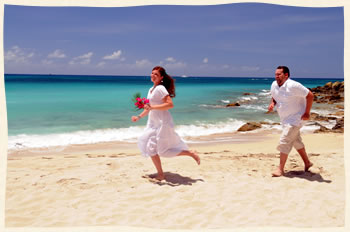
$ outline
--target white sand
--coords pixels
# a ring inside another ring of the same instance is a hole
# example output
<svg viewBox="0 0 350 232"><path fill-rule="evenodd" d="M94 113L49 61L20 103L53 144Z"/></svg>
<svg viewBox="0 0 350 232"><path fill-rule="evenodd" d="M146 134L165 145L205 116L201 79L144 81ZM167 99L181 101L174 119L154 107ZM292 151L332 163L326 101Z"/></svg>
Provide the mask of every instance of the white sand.
<svg viewBox="0 0 350 232"><path fill-rule="evenodd" d="M310 134L302 136L309 156L314 165L306 174L301 159L293 149L286 164L286 177L272 178L271 173L279 163L278 153L275 148L277 144L279 135L268 135L262 140L253 140L247 143L191 144L191 149L196 149L201 158L200 167L190 157L179 157L162 160L166 181L159 182L143 177L156 172L150 159L141 157L136 145L108 144L77 146L58 152L45 153L45 151L33 153L10 154L8 161L5 215L5 227L100 226L124 226L169 229L229 229L245 227L273 227L278 226L316 228L344 227L345 221L345 182L343 134Z"/></svg>

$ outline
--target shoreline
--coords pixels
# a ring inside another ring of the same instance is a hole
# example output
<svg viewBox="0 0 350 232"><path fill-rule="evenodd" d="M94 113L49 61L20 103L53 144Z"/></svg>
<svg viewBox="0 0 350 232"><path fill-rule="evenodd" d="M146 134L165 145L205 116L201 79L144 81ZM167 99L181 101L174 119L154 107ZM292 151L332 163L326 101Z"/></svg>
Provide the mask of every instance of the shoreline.
<svg viewBox="0 0 350 232"><path fill-rule="evenodd" d="M140 152L137 146L137 141L109 141L107 142L103 142L80 144L72 144L60 146L37 147L17 149L8 149L7 154L8 158L23 156L63 155L74 152L75 154L86 153L102 153L120 149L130 152L136 153ZM277 141L278 141L281 131L280 129L272 128L261 128L256 130L238 132L240 131L217 133L208 135L196 136L184 136L182 138L189 147L202 147L207 145L212 146L230 144L246 144L264 141L273 137ZM317 135L311 130L301 130L301 136L310 135ZM321 134L340 134L328 131Z"/></svg>
<svg viewBox="0 0 350 232"><path fill-rule="evenodd" d="M29 152L30 153L44 153L42 152L59 153L65 150L77 147L84 147L103 146L105 145L109 147L113 144L124 146L136 146L138 134L142 133L144 126L140 127L134 126L129 128L124 128L106 129L107 137L102 130L90 131L78 131L70 133L39 135L25 135L25 134L13 136L11 142L11 135L8 144L8 154L13 154ZM208 128L203 125L191 127L194 125L184 125L175 126L175 130L186 143L203 143L232 142L237 143L252 139L258 140L262 137L272 134L280 134L281 130L281 126L279 122L266 121L262 120L258 121L242 122L239 126L229 124L224 128L221 127L224 122L219 122L219 127L215 128L214 124L210 124ZM311 117L301 129L301 134L309 134L323 128L323 132L332 132L332 128L344 117L344 109L336 109L335 106L329 105L327 110L334 109L326 114L315 113L315 111L311 111ZM260 128L254 128L249 131L239 131L240 127L252 122L260 125ZM188 133L186 130L195 130ZM127 134L130 129L131 134ZM66 137L66 141L61 139ZM127 135L124 139L123 135ZM58 145L62 143L66 145ZM45 145L42 143L47 142ZM120 138L117 136L123 136Z"/></svg>
<svg viewBox="0 0 350 232"><path fill-rule="evenodd" d="M83 144L73 144L65 146L52 146L44 148L42 147L35 148L13 149L8 149L8 158L16 157L21 156L31 156L54 155L64 155L68 153L82 154L83 153L102 153L109 152L113 150L120 150L136 153L140 151L137 146L137 142L112 141L110 142L103 142ZM257 142L266 140L266 138L271 137L275 135L279 135L279 130L262 130L260 131L239 132L223 133L218 133L209 135L192 137L194 136L183 137L183 139L189 147L202 147L207 145L212 146L228 144L237 144Z"/></svg>

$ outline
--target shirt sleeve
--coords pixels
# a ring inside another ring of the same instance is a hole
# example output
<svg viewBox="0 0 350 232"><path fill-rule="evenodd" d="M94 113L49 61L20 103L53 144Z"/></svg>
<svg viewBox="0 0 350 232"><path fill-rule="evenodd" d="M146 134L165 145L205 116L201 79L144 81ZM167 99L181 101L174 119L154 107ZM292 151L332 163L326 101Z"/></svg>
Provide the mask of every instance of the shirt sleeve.
<svg viewBox="0 0 350 232"><path fill-rule="evenodd" d="M166 96L170 95L169 94L165 87L162 85L158 85L156 88L156 90L157 98L162 99Z"/></svg>
<svg viewBox="0 0 350 232"><path fill-rule="evenodd" d="M274 97L274 90L276 87L276 81L274 81L271 85L270 90L270 94L273 99Z"/></svg>
<svg viewBox="0 0 350 232"><path fill-rule="evenodd" d="M296 96L305 97L308 95L309 91L309 89L308 89L301 84L297 82L294 82L293 85L294 89L293 87L293 91Z"/></svg>

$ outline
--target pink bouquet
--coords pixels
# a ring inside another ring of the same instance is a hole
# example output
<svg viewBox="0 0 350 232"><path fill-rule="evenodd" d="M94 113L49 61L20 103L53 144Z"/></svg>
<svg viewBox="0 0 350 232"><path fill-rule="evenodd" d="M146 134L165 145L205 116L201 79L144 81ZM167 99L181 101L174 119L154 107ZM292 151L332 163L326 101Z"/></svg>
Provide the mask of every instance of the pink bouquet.
<svg viewBox="0 0 350 232"><path fill-rule="evenodd" d="M138 110L145 108L144 107L144 105L149 103L149 99L143 98L142 99L140 93L136 93L135 95L134 93L134 96L132 100L133 101L137 111Z"/></svg>

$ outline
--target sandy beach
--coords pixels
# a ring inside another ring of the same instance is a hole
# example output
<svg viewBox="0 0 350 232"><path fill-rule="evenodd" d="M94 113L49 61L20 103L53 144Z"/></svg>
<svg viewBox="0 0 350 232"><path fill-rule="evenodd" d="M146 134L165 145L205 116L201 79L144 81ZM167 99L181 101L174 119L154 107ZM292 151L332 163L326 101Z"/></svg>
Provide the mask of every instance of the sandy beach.
<svg viewBox="0 0 350 232"><path fill-rule="evenodd" d="M285 176L277 178L272 177L271 173L279 163L279 156L276 147L279 137L279 133L262 135L246 133L239 136L244 142L194 143L189 144L190 148L198 151L201 161L199 166L191 158L181 157L162 159L166 180L159 183L148 176L156 172L150 159L141 157L136 144L112 143L72 146L68 148L37 151L10 152L8 156L5 213L5 227L61 227L84 226L121 226L166 229L228 229L252 227L271 227L322 228L345 227L345 180L344 157L344 134L338 133L304 134L303 139L310 158L314 165L309 172L304 172L303 163L296 151L292 151L287 162Z"/></svg>

